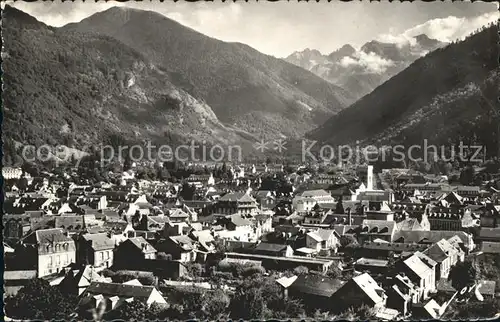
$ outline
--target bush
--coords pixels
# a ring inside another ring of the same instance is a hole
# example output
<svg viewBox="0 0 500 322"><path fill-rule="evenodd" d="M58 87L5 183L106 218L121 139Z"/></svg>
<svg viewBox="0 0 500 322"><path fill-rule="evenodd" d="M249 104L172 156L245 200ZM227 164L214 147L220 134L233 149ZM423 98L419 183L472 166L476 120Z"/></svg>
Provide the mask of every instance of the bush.
<svg viewBox="0 0 500 322"><path fill-rule="evenodd" d="M262 275L266 273L266 269L261 266L251 266L249 267L245 267L241 273L241 276L244 277L250 277L256 275Z"/></svg>
<svg viewBox="0 0 500 322"><path fill-rule="evenodd" d="M232 280L234 276L233 275L231 272L226 272L216 271L213 273L213 277L219 278L227 280Z"/></svg>
<svg viewBox="0 0 500 322"><path fill-rule="evenodd" d="M63 295L58 288L50 286L47 281L40 279L33 279L14 296L5 298L5 312L10 318L32 320L51 320L55 319L62 320L68 320L70 316L74 311L78 302L77 298L71 295Z"/></svg>
<svg viewBox="0 0 500 322"><path fill-rule="evenodd" d="M134 279L137 279L142 283L146 285L154 285L156 280L156 279L153 273L144 271L137 271L121 270L116 272L115 271L114 275L110 276L113 280L113 282L118 283L122 283L127 282Z"/></svg>
<svg viewBox="0 0 500 322"><path fill-rule="evenodd" d="M190 277L194 279L198 278L202 276L204 272L204 270L203 266L199 263L188 263L185 265L186 269L186 270L189 276Z"/></svg>
<svg viewBox="0 0 500 322"><path fill-rule="evenodd" d="M310 271L309 270L307 267L303 266L300 266L296 267L293 271L294 274L297 275L306 274Z"/></svg>

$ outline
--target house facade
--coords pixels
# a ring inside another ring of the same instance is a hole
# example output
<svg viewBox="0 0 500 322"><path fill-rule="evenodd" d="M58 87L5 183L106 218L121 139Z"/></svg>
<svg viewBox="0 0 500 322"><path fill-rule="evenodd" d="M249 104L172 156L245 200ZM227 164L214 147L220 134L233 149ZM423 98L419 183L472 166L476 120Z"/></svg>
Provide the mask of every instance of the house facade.
<svg viewBox="0 0 500 322"><path fill-rule="evenodd" d="M85 234L80 237L77 242L77 263L87 264L96 267L103 267L108 268L113 265L115 242L104 233L100 233L96 234Z"/></svg>
<svg viewBox="0 0 500 322"><path fill-rule="evenodd" d="M21 251L26 258L26 262L32 262L34 259L37 272L37 276L40 277L60 272L65 267L72 263L76 263L76 249L74 240L67 236L63 229L53 228L55 229L48 229L38 230L32 233L22 240L23 247Z"/></svg>

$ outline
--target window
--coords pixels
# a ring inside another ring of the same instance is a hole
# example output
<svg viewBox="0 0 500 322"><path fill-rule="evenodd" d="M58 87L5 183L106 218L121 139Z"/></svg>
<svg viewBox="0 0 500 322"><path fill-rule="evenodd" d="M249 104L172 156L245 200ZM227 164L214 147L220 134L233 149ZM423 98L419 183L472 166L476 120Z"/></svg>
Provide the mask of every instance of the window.
<svg viewBox="0 0 500 322"><path fill-rule="evenodd" d="M53 262L53 260L52 256L49 256L48 259L48 265L49 267L52 266Z"/></svg>
<svg viewBox="0 0 500 322"><path fill-rule="evenodd" d="M100 255L101 262L102 261L104 260L104 252L101 252Z"/></svg>
<svg viewBox="0 0 500 322"><path fill-rule="evenodd" d="M60 255L57 255L56 258L56 266L59 266L60 264L60 259L61 261Z"/></svg>

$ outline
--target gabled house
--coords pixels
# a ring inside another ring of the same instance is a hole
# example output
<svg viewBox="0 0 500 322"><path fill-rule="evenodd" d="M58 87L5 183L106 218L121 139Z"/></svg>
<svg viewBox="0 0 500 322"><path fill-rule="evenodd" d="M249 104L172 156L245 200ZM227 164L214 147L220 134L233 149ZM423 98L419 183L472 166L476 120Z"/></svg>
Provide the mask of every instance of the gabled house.
<svg viewBox="0 0 500 322"><path fill-rule="evenodd" d="M68 265L75 262L76 253L75 242L64 233L63 229L53 228L55 229L46 229L33 232L21 240L21 247L16 250L20 252L19 261L28 266L37 270L38 277L41 277L59 272Z"/></svg>
<svg viewBox="0 0 500 322"><path fill-rule="evenodd" d="M196 260L196 253L197 247L196 242L188 236L184 235L180 235L178 236L171 236L166 238L159 241L156 246L159 252L163 252L168 255L169 254L173 260L178 260L182 262L192 262Z"/></svg>
<svg viewBox="0 0 500 322"><path fill-rule="evenodd" d="M363 305L379 310L385 307L387 298L387 296L385 292L369 274L365 273L354 277L342 286L334 295L332 299L336 309L341 312L353 307L359 307Z"/></svg>
<svg viewBox="0 0 500 322"><path fill-rule="evenodd" d="M111 282L111 278L106 278L100 275L93 266L89 265L85 265L79 269L75 269L67 268L63 279L59 284L59 288L63 293L68 294L81 295L89 285L93 282Z"/></svg>
<svg viewBox="0 0 500 322"><path fill-rule="evenodd" d="M313 249L317 252L326 251L331 251L336 252L337 248L339 244L339 239L340 237L335 230L325 229L319 229L317 230L308 232L306 235L306 247Z"/></svg>
<svg viewBox="0 0 500 322"><path fill-rule="evenodd" d="M454 243L459 243L461 249L462 249L467 253L473 250L475 246L474 241L471 234L467 233L463 231L442 231L433 230L429 231L399 231L395 233L394 241L400 243L415 243L424 244L429 246L435 243L444 238L448 240L456 235L459 240Z"/></svg>
<svg viewBox="0 0 500 322"><path fill-rule="evenodd" d="M449 273L452 267L458 262L459 258L459 251L451 244L444 238L433 245L423 252L437 263L436 279L444 278L448 278Z"/></svg>
<svg viewBox="0 0 500 322"><path fill-rule="evenodd" d="M390 242L394 241L394 237L397 230L396 222L394 221L381 220L369 219L365 219L362 224L359 238L361 242L370 241L377 239L386 240L384 241Z"/></svg>
<svg viewBox="0 0 500 322"><path fill-rule="evenodd" d="M245 239L247 240L252 238L255 233L253 224L250 220L243 217L240 215L237 214L229 216L220 219L218 223L224 227L232 235L239 238L243 241Z"/></svg>
<svg viewBox="0 0 500 322"><path fill-rule="evenodd" d="M83 215L63 215L55 217L55 228L59 228L63 229L69 233L70 235L74 235L79 233L83 233L85 231L86 227Z"/></svg>
<svg viewBox="0 0 500 322"><path fill-rule="evenodd" d="M274 191L266 190L260 190L256 192L255 197L255 198L258 203L260 208L263 209L271 209L275 207L277 202L276 197L276 195Z"/></svg>
<svg viewBox="0 0 500 322"><path fill-rule="evenodd" d="M115 243L112 239L108 237L107 233L99 233L95 234L86 234L82 235L78 238L76 246L77 248L77 263L87 265L91 265L95 267L105 267L107 268L112 266L113 262Z"/></svg>
<svg viewBox="0 0 500 322"><path fill-rule="evenodd" d="M335 203L335 199L331 195L331 194L326 191L322 189L316 190L307 190L295 196L292 201L293 208L298 212L308 212L312 210L317 204L331 204Z"/></svg>
<svg viewBox="0 0 500 322"><path fill-rule="evenodd" d="M329 310L336 307L336 302L332 299L335 293L343 286L345 282L317 274L301 274L294 280L292 284L287 287L288 297L301 299L307 307L323 309L324 310Z"/></svg>
<svg viewBox="0 0 500 322"><path fill-rule="evenodd" d="M230 192L219 198L215 206L217 213L231 215L235 214L244 215L253 215L257 213L258 208L256 200L252 197L246 192Z"/></svg>
<svg viewBox="0 0 500 322"><path fill-rule="evenodd" d="M422 253L416 253L396 263L397 267L397 271L404 277L407 276L413 284L417 287L418 291L418 295L416 298L418 302L425 299L429 298L431 291L435 291L435 261L433 267L431 261L428 265L422 257L418 255Z"/></svg>
<svg viewBox="0 0 500 322"><path fill-rule="evenodd" d="M419 302L418 294L418 290L415 284L406 276L398 274L393 280L393 285L387 289L387 307L398 310L403 316L407 316L411 311L412 304Z"/></svg>
<svg viewBox="0 0 500 322"><path fill-rule="evenodd" d="M173 208L168 211L168 219L172 222L174 223L179 222L187 222L189 219L189 214L179 208Z"/></svg>
<svg viewBox="0 0 500 322"><path fill-rule="evenodd" d="M156 259L157 250L142 237L137 237L133 238L129 238L124 241L116 248L114 257L114 261L118 266L122 266L126 267L128 265L141 263L145 260L152 259Z"/></svg>
<svg viewBox="0 0 500 322"><path fill-rule="evenodd" d="M108 312L120 306L125 302L130 302L135 300L143 302L149 306L154 303L165 304L167 303L160 292L153 286L144 286L124 284L114 283L92 282L83 293L80 301L78 305L78 310L81 315L86 318L91 318L93 314L96 310L101 309L105 312Z"/></svg>
<svg viewBox="0 0 500 322"><path fill-rule="evenodd" d="M293 256L293 249L288 245L268 243L264 242L259 242L255 247L251 249L251 253L255 254L271 256L282 257L289 257Z"/></svg>

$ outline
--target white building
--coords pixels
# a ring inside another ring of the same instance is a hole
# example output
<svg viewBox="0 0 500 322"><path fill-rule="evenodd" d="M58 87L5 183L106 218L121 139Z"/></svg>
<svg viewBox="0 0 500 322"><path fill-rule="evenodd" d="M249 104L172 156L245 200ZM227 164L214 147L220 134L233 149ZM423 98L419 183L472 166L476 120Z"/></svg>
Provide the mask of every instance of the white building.
<svg viewBox="0 0 500 322"><path fill-rule="evenodd" d="M316 204L326 204L331 203L329 204L335 203L335 199L331 195L331 194L324 190L319 189L317 190L308 190L301 193L294 197L292 201L292 205L294 209L298 212L307 212L312 210Z"/></svg>

